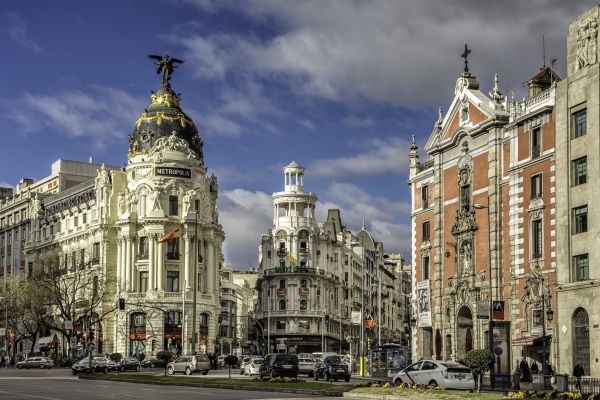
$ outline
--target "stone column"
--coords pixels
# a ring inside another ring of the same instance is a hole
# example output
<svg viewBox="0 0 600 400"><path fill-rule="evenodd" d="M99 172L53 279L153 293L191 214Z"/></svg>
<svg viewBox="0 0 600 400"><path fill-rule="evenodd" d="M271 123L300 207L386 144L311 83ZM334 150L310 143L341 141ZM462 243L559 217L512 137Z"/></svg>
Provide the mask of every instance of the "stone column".
<svg viewBox="0 0 600 400"><path fill-rule="evenodd" d="M121 271L122 259L121 261L122 246L121 239L117 239L117 265L116 272L117 290L120 288L121 284Z"/></svg>
<svg viewBox="0 0 600 400"><path fill-rule="evenodd" d="M125 240L125 252L124 250L125 258L125 282L127 291L132 291L131 278L132 274L131 273L132 268L131 261L131 238L127 237Z"/></svg>
<svg viewBox="0 0 600 400"><path fill-rule="evenodd" d="M212 238L207 240L207 260L206 264L207 286L207 290L208 294L212 295L214 291L215 285L215 271L216 269L214 257L214 241Z"/></svg>
<svg viewBox="0 0 600 400"><path fill-rule="evenodd" d="M125 290L126 288L126 239L121 237L120 241L121 245L120 260L120 279L119 283L120 285L119 289L121 290Z"/></svg>
<svg viewBox="0 0 600 400"><path fill-rule="evenodd" d="M135 243L135 239L133 236L130 242L130 266L131 264L130 274L131 290L134 291L136 290L136 262L135 264L136 259L135 248L136 248Z"/></svg>
<svg viewBox="0 0 600 400"><path fill-rule="evenodd" d="M184 236L184 288L191 286L190 275L190 262L191 258L190 243L190 235L186 233Z"/></svg>
<svg viewBox="0 0 600 400"><path fill-rule="evenodd" d="M156 280L157 280L156 286L158 290L164 290L164 243L157 243L157 264L156 268L157 272L157 276Z"/></svg>
<svg viewBox="0 0 600 400"><path fill-rule="evenodd" d="M156 234L149 234L148 237L149 254L148 271L148 290L152 290L156 287L154 283L155 267L155 246Z"/></svg>

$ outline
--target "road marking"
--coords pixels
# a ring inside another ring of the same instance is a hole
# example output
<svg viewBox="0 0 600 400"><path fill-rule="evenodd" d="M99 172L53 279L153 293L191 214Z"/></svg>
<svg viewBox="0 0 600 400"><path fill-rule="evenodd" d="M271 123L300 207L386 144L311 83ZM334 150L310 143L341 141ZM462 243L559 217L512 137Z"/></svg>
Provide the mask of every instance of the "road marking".
<svg viewBox="0 0 600 400"><path fill-rule="evenodd" d="M5 393L12 396L18 396L28 398L33 398L47 400L63 400L65 399L50 397L33 395L17 393L6 391L4 391L0 390L0 393Z"/></svg>

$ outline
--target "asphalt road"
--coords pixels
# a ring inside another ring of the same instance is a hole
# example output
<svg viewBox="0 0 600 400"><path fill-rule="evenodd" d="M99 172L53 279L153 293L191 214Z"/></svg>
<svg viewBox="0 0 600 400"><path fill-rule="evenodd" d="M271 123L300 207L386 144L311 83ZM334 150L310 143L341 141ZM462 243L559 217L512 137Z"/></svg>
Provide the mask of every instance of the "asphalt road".
<svg viewBox="0 0 600 400"><path fill-rule="evenodd" d="M62 369L55 368L48 370L22 370L0 369L0 400L25 400L29 399L44 400L66 400L83 399L87 400L108 399L135 399L154 400L203 399L210 398L211 400L262 399L266 400L289 399L320 398L312 396L282 393L218 389L208 388L199 388L137 384L120 382L80 380L76 377L71 375L70 369Z"/></svg>

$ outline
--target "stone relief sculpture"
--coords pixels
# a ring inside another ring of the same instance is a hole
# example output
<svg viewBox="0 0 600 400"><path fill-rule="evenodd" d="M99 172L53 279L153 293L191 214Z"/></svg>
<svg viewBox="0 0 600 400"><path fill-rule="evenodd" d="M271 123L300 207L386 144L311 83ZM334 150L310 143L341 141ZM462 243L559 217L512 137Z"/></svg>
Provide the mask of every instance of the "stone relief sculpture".
<svg viewBox="0 0 600 400"><path fill-rule="evenodd" d="M127 209L128 212L133 212L137 210L137 203L138 199L136 194L134 193L136 192L129 192L126 197Z"/></svg>
<svg viewBox="0 0 600 400"><path fill-rule="evenodd" d="M102 164L101 168L98 172L98 174L96 178L96 184L99 188L110 185L110 178L108 172L105 168L105 164Z"/></svg>
<svg viewBox="0 0 600 400"><path fill-rule="evenodd" d="M471 273L471 266L472 254L471 245L469 241L468 240L463 242L462 251L462 264L463 262L462 269L462 276L469 276Z"/></svg>
<svg viewBox="0 0 600 400"><path fill-rule="evenodd" d="M34 196L34 197L31 204L31 213L32 215L36 215L42 212L43 210L43 206L41 200L38 199L38 197L37 192Z"/></svg>
<svg viewBox="0 0 600 400"><path fill-rule="evenodd" d="M181 152L187 154L187 159L194 158L198 159L198 156L189 146L187 142L183 139L176 136L176 132L172 132L170 136L161 138L156 141L151 151L150 152L150 156L154 156L155 158L162 159L161 153L166 150Z"/></svg>
<svg viewBox="0 0 600 400"><path fill-rule="evenodd" d="M598 27L596 18L590 18L583 21L579 26L577 32L577 58L575 66L576 71L589 65L597 63L597 35Z"/></svg>
<svg viewBox="0 0 600 400"><path fill-rule="evenodd" d="M184 215L188 213L189 213L191 205L191 201L194 196L195 198L196 193L194 190L190 190L185 192L182 202L183 202L183 211Z"/></svg>
<svg viewBox="0 0 600 400"><path fill-rule="evenodd" d="M125 214L126 210L126 203L125 196L123 192L119 192L118 197L118 209L119 215L121 215Z"/></svg>
<svg viewBox="0 0 600 400"><path fill-rule="evenodd" d="M162 211L162 207L160 201L161 189L160 187L156 187L154 191L152 191L150 198L151 198L152 206L152 211Z"/></svg>

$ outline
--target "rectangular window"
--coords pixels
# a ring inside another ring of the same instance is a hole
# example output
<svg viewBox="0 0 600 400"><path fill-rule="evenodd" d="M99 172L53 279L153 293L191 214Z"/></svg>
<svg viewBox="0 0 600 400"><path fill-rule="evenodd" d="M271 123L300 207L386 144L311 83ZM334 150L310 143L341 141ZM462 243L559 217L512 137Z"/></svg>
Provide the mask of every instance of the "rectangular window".
<svg viewBox="0 0 600 400"><path fill-rule="evenodd" d="M143 236L139 238L139 240L138 259L147 259L148 257L148 237L143 237Z"/></svg>
<svg viewBox="0 0 600 400"><path fill-rule="evenodd" d="M429 256L423 256L422 259L422 280L426 280L429 279L430 271L430 260Z"/></svg>
<svg viewBox="0 0 600 400"><path fill-rule="evenodd" d="M85 268L85 261L86 263L85 256L85 249L81 249L80 252L80 258L79 263L81 268Z"/></svg>
<svg viewBox="0 0 600 400"><path fill-rule="evenodd" d="M424 221L422 224L422 230L423 236L422 240L425 241L429 241L430 239L430 222L428 221Z"/></svg>
<svg viewBox="0 0 600 400"><path fill-rule="evenodd" d="M92 263L97 263L99 262L100 250L100 244L99 242L95 242L92 246Z"/></svg>
<svg viewBox="0 0 600 400"><path fill-rule="evenodd" d="M579 207L573 208L574 232L575 234L580 233L587 232L588 228L588 220L587 216L588 214L588 210L587 205Z"/></svg>
<svg viewBox="0 0 600 400"><path fill-rule="evenodd" d="M587 182L587 157L585 156L580 158L579 158L572 161L573 186L576 186Z"/></svg>
<svg viewBox="0 0 600 400"><path fill-rule="evenodd" d="M589 263L588 254L581 254L583 255L578 255L574 257L575 275L577 281L588 280L589 278Z"/></svg>
<svg viewBox="0 0 600 400"><path fill-rule="evenodd" d="M531 157L532 159L539 158L541 154L541 130L538 126L538 128L534 128L531 133Z"/></svg>
<svg viewBox="0 0 600 400"><path fill-rule="evenodd" d="M178 292L179 290L179 271L167 271L167 280L166 291L169 292Z"/></svg>
<svg viewBox="0 0 600 400"><path fill-rule="evenodd" d="M543 197L542 196L542 174L536 174L531 177L531 199Z"/></svg>
<svg viewBox="0 0 600 400"><path fill-rule="evenodd" d="M172 240L167 243L167 259L171 260L175 260L179 259L179 251L178 253L179 247L179 239L174 239L176 240Z"/></svg>
<svg viewBox="0 0 600 400"><path fill-rule="evenodd" d="M148 272L146 271L141 271L139 277L139 292L146 292L148 289Z"/></svg>
<svg viewBox="0 0 600 400"><path fill-rule="evenodd" d="M422 203L422 208L428 208L429 206L429 202L428 185L423 185L421 189Z"/></svg>
<svg viewBox="0 0 600 400"><path fill-rule="evenodd" d="M538 259L542 258L543 248L543 243L542 238L543 234L542 225L542 219L533 220L531 224L531 233L532 249L531 259Z"/></svg>
<svg viewBox="0 0 600 400"><path fill-rule="evenodd" d="M76 215L74 218L74 227L77 227L78 225L78 218Z"/></svg>
<svg viewBox="0 0 600 400"><path fill-rule="evenodd" d="M572 114L572 123L573 125L572 130L572 134L573 138L577 138L583 136L587 134L587 112L586 108L576 112Z"/></svg>
<svg viewBox="0 0 600 400"><path fill-rule="evenodd" d="M286 328L286 321L284 320L280 320L276 321L276 329L281 330L285 330Z"/></svg>
<svg viewBox="0 0 600 400"><path fill-rule="evenodd" d="M177 216L178 214L178 197L176 196L169 196L169 215L173 216Z"/></svg>
<svg viewBox="0 0 600 400"><path fill-rule="evenodd" d="M86 224L87 222L87 213L83 213L82 216L82 224Z"/></svg>

